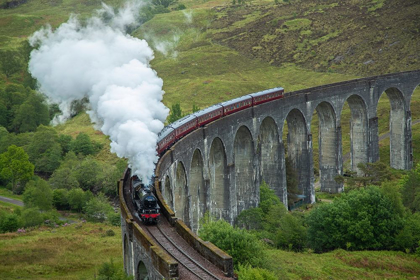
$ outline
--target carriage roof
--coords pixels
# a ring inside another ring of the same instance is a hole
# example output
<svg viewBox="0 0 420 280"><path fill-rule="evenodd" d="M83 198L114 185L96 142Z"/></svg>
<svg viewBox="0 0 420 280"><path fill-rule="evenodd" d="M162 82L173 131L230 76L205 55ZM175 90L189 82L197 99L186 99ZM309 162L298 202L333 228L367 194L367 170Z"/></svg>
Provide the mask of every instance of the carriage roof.
<svg viewBox="0 0 420 280"><path fill-rule="evenodd" d="M254 93L250 94L252 97L256 97L264 95L271 93L277 92L280 91L284 91L284 88L280 87L276 87L276 88L269 89Z"/></svg>

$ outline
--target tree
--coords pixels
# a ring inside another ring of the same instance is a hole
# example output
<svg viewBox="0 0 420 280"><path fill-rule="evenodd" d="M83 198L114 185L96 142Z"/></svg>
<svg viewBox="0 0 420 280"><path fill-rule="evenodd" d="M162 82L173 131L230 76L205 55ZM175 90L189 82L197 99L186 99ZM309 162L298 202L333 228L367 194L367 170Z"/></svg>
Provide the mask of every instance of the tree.
<svg viewBox="0 0 420 280"><path fill-rule="evenodd" d="M172 105L171 108L170 114L168 118L168 123L172 123L179 119L181 119L183 116L182 111L180 105L180 103L176 103Z"/></svg>
<svg viewBox="0 0 420 280"><path fill-rule="evenodd" d="M53 203L54 207L58 210L68 210L70 207L68 200L68 191L65 189L54 189L53 192Z"/></svg>
<svg viewBox="0 0 420 280"><path fill-rule="evenodd" d="M71 189L68 193L68 201L71 209L76 211L81 212L83 208L86 204L89 199L90 201L91 196L86 193L80 188L74 188L76 189Z"/></svg>
<svg viewBox="0 0 420 280"><path fill-rule="evenodd" d="M101 193L98 196L91 199L87 202L83 209L87 216L90 221L97 222L103 222L108 219L109 214L114 212L113 208L112 207L109 203L106 197Z"/></svg>
<svg viewBox="0 0 420 280"><path fill-rule="evenodd" d="M5 127L9 126L8 125L8 114L9 114L8 110L6 106L2 100L0 100L0 126Z"/></svg>
<svg viewBox="0 0 420 280"><path fill-rule="evenodd" d="M70 151L66 155L61 163L59 168L55 170L51 177L49 181L51 185L54 189L58 189L63 188L68 190L79 187L79 183L76 177L75 170L79 167L80 163L77 157L74 152Z"/></svg>
<svg viewBox="0 0 420 280"><path fill-rule="evenodd" d="M63 155L67 154L71 149L72 143L73 138L69 135L61 134L58 138L58 142L60 145L62 149Z"/></svg>
<svg viewBox="0 0 420 280"><path fill-rule="evenodd" d="M237 226L240 228L248 230L258 230L262 229L262 223L264 215L263 211L261 208L257 207L258 208L252 208L244 210L236 217L235 224Z"/></svg>
<svg viewBox="0 0 420 280"><path fill-rule="evenodd" d="M303 223L303 219L301 219L291 214L286 214L280 218L279 225L276 236L276 245L281 248L286 249L297 251L301 251L305 248L306 244L307 236L307 230Z"/></svg>
<svg viewBox="0 0 420 280"><path fill-rule="evenodd" d="M0 90L0 100L6 108L6 123L5 127L10 131L12 130L13 126L12 126L16 113L20 106L26 99L28 95L27 89L21 85L11 83L4 90Z"/></svg>
<svg viewBox="0 0 420 280"><path fill-rule="evenodd" d="M352 171L346 172L346 176L340 175L336 176L335 180L340 183L346 183L350 187L365 187L371 185L375 185L379 186L384 182L392 179L392 174L389 167L381 162L380 161L373 163L360 163L356 166L360 169L360 175L356 172Z"/></svg>
<svg viewBox="0 0 420 280"><path fill-rule="evenodd" d="M44 125L48 125L50 121L49 116L49 111L48 107L44 102L44 98L41 94L35 93L31 91L30 95L22 105L20 105L17 111L12 125L15 132L24 132L35 131L38 126L42 124Z"/></svg>
<svg viewBox="0 0 420 280"><path fill-rule="evenodd" d="M23 181L28 180L32 178L34 174L34 166L29 160L28 156L23 149L14 145L11 145L6 152L0 155L0 177L6 180L11 181L12 185L12 191L15 192L17 184Z"/></svg>
<svg viewBox="0 0 420 280"><path fill-rule="evenodd" d="M73 170L67 167L61 167L54 171L49 181L51 185L54 189L65 189L69 190L74 189L79 187L79 183L75 175L74 173L73 175Z"/></svg>
<svg viewBox="0 0 420 280"><path fill-rule="evenodd" d="M351 248L356 250L383 249L391 249L394 245L396 236L403 227L403 218L393 206L392 201L375 186L368 186L370 187L355 190L344 194L339 198L335 199L333 203L321 205L310 213L306 220L308 227L308 240L310 245L315 251L320 252L330 250L337 248Z"/></svg>
<svg viewBox="0 0 420 280"><path fill-rule="evenodd" d="M259 206L262 210L266 214L272 206L276 205L280 205L280 204L285 208L284 206L278 197L274 192L274 190L270 189L266 182L264 180L260 186L260 201Z"/></svg>
<svg viewBox="0 0 420 280"><path fill-rule="evenodd" d="M86 157L81 163L74 171L74 175L78 182L80 187L84 190L89 190L93 191L98 188L98 176L101 172L101 168L99 162L94 159L90 157Z"/></svg>
<svg viewBox="0 0 420 280"><path fill-rule="evenodd" d="M102 187L101 190L105 195L109 196L114 197L118 196L117 189L115 183L121 178L123 173L127 166L127 162L123 159L119 159L116 164L102 163L101 167L101 171L98 175L98 184Z"/></svg>
<svg viewBox="0 0 420 280"><path fill-rule="evenodd" d="M97 150L94 143L93 143L88 135L84 133L79 133L75 140L72 143L71 150L76 154L82 154L86 156L89 155L94 154Z"/></svg>
<svg viewBox="0 0 420 280"><path fill-rule="evenodd" d="M403 204L409 209L413 212L417 212L420 211L420 164L416 164L418 165L405 176L401 180L402 187L401 189Z"/></svg>
<svg viewBox="0 0 420 280"><path fill-rule="evenodd" d="M6 76L8 78L9 78L15 73L22 69L23 63L23 59L21 55L18 51L8 49L6 50L2 49L4 50L0 50L0 64L2 71Z"/></svg>
<svg viewBox="0 0 420 280"><path fill-rule="evenodd" d="M33 139L28 148L28 152L29 158L31 162L35 163L35 171L44 173L49 174L53 173L54 170L58 168L62 159L62 151L61 146L58 142L58 135L55 129L51 127L40 125L37 130L34 134Z"/></svg>
<svg viewBox="0 0 420 280"><path fill-rule="evenodd" d="M36 178L36 179L29 182L28 183L23 194L23 201L26 207L30 208L35 207L39 208L39 210L47 211L53 209L53 194L52 190L50 186L47 182L40 178Z"/></svg>

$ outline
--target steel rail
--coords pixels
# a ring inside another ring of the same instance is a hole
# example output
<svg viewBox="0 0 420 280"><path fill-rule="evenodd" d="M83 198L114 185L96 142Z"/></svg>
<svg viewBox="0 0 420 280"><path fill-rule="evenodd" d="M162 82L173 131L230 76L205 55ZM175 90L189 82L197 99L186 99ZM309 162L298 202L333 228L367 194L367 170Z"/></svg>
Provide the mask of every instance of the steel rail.
<svg viewBox="0 0 420 280"><path fill-rule="evenodd" d="M198 267L213 279L221 280L219 278L205 268L186 253L157 225L154 226L150 226L146 227L149 233L155 238L156 242L158 242L160 246L166 250L174 259L178 260L179 257L175 256L175 254L169 251L153 233L152 234L151 228L156 228L164 238L170 242L172 246L188 259L190 261ZM207 279L200 275L196 272L180 261L179 264L186 268L187 270L196 276L200 279L204 280Z"/></svg>

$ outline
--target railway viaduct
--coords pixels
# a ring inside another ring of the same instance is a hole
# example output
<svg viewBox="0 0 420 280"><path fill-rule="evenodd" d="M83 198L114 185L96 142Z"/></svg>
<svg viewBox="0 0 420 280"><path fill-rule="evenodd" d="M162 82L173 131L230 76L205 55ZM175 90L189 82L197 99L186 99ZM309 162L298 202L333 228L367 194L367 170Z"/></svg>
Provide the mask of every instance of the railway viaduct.
<svg viewBox="0 0 420 280"><path fill-rule="evenodd" d="M376 162L379 158L379 145L377 107L381 94L386 94L390 101L390 166L397 169L410 169L412 165L412 143L410 102L414 91L420 83L420 70L415 70L347 81L286 93L284 98L243 110L208 124L190 133L170 148L160 159L156 167L157 185L164 200L163 204L172 215L183 221L194 233L198 230L200 218L207 212L214 216L232 222L241 211L258 205L260 184L264 180L287 207L286 164L286 156L290 159L292 168L297 171L298 185L306 203L315 203L313 151L313 137L318 137L319 149L319 167L321 190L333 193L343 192L343 185L334 180L335 176L343 174L342 131L342 112L346 101L350 108L350 139L351 169L357 172L359 163ZM124 244L125 266L127 272L127 261L136 254L132 245ZM156 262L152 265L151 253L139 246L138 254L149 260L149 266L158 271ZM129 236L129 224L134 221L123 213L123 236ZM319 123L318 135L312 135L311 128L314 112L318 115Z"/></svg>

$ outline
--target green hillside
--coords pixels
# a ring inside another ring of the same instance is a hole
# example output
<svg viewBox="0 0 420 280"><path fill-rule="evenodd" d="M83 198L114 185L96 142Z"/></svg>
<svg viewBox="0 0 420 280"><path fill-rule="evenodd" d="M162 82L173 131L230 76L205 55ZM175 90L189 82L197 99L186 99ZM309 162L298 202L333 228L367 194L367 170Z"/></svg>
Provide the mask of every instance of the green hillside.
<svg viewBox="0 0 420 280"><path fill-rule="evenodd" d="M281 86L290 91L357 78L409 70L420 69L420 2L416 0L357 0L345 1L323 0L258 0L254 1L222 0L177 0L166 8L148 4L141 10L141 26L130 32L132 36L145 39L155 52L155 59L151 61L151 66L163 80L165 93L163 101L168 107L179 102L184 113L191 112L193 105L203 108L245 94L273 87ZM0 153L5 152L10 144L15 144L29 154L37 175L49 180L56 190L64 186L63 196L77 187L82 188L87 200L92 198L89 193L105 192L109 197L115 197L115 181L125 164L110 152L108 137L93 128L82 104L76 104L79 113L66 123L53 128L29 126L21 120L27 111L24 106L30 98L35 99L37 85L28 72L27 65L31 49L27 41L29 36L47 24L55 28L75 14L82 19L88 18L103 2L114 7L122 6L125 0L0 0L0 125ZM121 239L118 228L114 228L108 224L75 224L68 227L33 229L21 235L15 232L0 234L1 258L9 260L0 266L0 279L27 277L35 273L34 279L91 279L106 256L119 258L116 263L121 264ZM317 255L307 248L301 253L273 249L267 250L270 270L284 279L352 279L415 278L419 273L419 256L400 252L370 251L353 252L340 250ZM388 99L384 93L378 109L380 135L388 131L390 107ZM0 203L0 233L3 218L30 213L5 203ZM420 161L420 125L413 125L414 161ZM420 87L417 87L411 103L412 119L420 119ZM45 114L38 124L47 124L58 108L44 102L42 109ZM75 143L79 135L88 135L91 151L83 154ZM343 121L343 154L350 151L349 123ZM389 139L380 143L382 161L389 162ZM0 195L11 196L5 187L11 188L3 179L0 183ZM34 152L44 141L56 150L44 149L43 154ZM83 209L63 203L62 208L66 211L79 212ZM314 162L317 167L318 140L314 137ZM317 135L318 117L314 116L312 134ZM117 233L112 237L104 236L109 227ZM342 120L347 120L351 114L348 109L343 112ZM40 241L54 245L40 248ZM25 188L23 184L15 188L21 192ZM52 256L63 259L59 264ZM42 258L38 261L33 257L38 254ZM413 233L414 240L419 237Z"/></svg>

